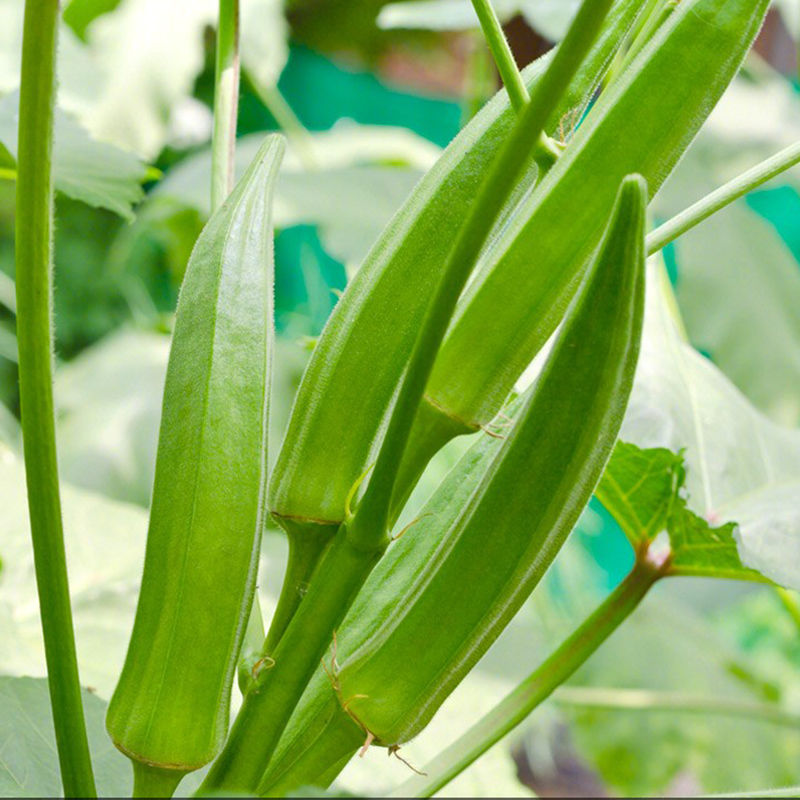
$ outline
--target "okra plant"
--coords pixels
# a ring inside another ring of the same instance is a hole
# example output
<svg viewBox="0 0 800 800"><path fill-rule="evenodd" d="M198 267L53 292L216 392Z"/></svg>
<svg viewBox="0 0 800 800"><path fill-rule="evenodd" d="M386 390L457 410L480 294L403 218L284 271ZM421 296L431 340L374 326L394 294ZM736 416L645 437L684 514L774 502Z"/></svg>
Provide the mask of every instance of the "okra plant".
<svg viewBox="0 0 800 800"><path fill-rule="evenodd" d="M563 685L631 615L654 584L675 575L792 584L747 554L734 514L707 520L691 510L685 484L696 462L686 453L625 438L635 421L637 383L648 368L648 337L659 320L683 349L659 251L737 198L800 161L797 144L758 164L653 230L647 208L739 70L769 10L766 0L582 0L562 42L519 72L490 0L472 2L504 87L467 124L418 183L369 250L313 347L281 441L270 435L272 372L279 355L274 334L273 200L286 144L280 133L267 136L243 176L234 180L241 27L239 0L220 0L218 9L209 219L194 244L181 284L166 376L143 573L127 655L105 718L110 740L132 763L134 796L171 797L188 774L204 769L199 795L281 796L326 789L357 753L380 747L395 755L421 732L527 601L554 562L594 495L617 521L635 552L628 577L570 634L530 660L531 675L428 764L414 764L398 795L430 797L465 770ZM96 793L78 676L60 509L52 383L52 302L53 154L59 1L26 0L16 161L16 302L21 414L30 519L54 726L65 795L91 797ZM265 621L255 592L262 532L272 520L288 539L288 559L276 611ZM455 438L464 443L461 458L408 523L410 499L433 458ZM800 443L787 432L782 463L800 463Z"/></svg>

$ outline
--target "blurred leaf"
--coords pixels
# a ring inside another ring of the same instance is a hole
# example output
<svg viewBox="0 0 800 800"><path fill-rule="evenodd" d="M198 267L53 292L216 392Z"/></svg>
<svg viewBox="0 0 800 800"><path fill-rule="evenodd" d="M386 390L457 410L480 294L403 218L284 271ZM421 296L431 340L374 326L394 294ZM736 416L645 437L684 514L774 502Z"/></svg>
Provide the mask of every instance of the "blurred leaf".
<svg viewBox="0 0 800 800"><path fill-rule="evenodd" d="M112 498L149 506L165 374L170 342L169 337L162 334L123 330L104 339L58 369L55 384L60 463L61 473L67 481Z"/></svg>
<svg viewBox="0 0 800 800"><path fill-rule="evenodd" d="M191 97L195 81L205 62L205 30L216 27L217 3L213 0L175 0L166 4L158 0L121 0L114 11L98 16L86 29L88 51L104 78L102 89L82 119L96 136L129 149L148 159L154 158L168 140L172 129L182 127L181 119L188 116L199 129L200 139L211 134L206 115L201 118L195 113L197 104ZM241 49L243 66L259 81L273 85L286 59L286 29L280 4L275 0L241 0Z"/></svg>
<svg viewBox="0 0 800 800"><path fill-rule="evenodd" d="M63 19L72 29L78 37L83 38L88 25L99 16L115 9L121 0L68 0L63 12Z"/></svg>
<svg viewBox="0 0 800 800"><path fill-rule="evenodd" d="M681 795L744 790L796 783L800 774L800 736L797 731L766 723L720 715L664 709L646 711L606 710L588 707L563 711L571 723L577 749L597 768L613 790L627 796L662 796L666 791ZM655 592L571 680L574 685L685 692L713 700L754 703L762 700L753 688L736 676L739 671L749 672L754 665L722 641L712 624L699 618L681 602L682 581L675 579L675 585Z"/></svg>
<svg viewBox="0 0 800 800"><path fill-rule="evenodd" d="M56 110L54 156L54 177L56 189L91 206L106 208L128 219L133 219L132 206L143 198L141 183L145 176L146 166L135 156L109 144L92 139L81 125L62 111ZM16 159L19 94L15 91L0 99L0 141Z"/></svg>
<svg viewBox="0 0 800 800"><path fill-rule="evenodd" d="M240 48L242 67L256 86L261 90L274 88L289 56L287 43L288 27L283 14L283 4L278 0L244 0L241 7Z"/></svg>
<svg viewBox="0 0 800 800"><path fill-rule="evenodd" d="M800 319L796 311L800 301L800 268L773 228L740 201L702 224L678 240L673 251L677 265L677 295L691 341L711 358L756 405L777 421L792 425L800 424ZM683 159L654 200L653 209L659 218L669 217L735 175L800 138L800 105L795 91L785 79L763 67L751 66L749 78L739 77L730 86ZM769 185L800 185L800 169L794 168ZM794 219L773 220L791 231Z"/></svg>
<svg viewBox="0 0 800 800"><path fill-rule="evenodd" d="M58 105L70 112L79 113L96 98L102 78L88 50L67 25L61 24L59 30L58 75ZM19 0L0 0L0 94L10 93L19 86L24 3Z"/></svg>
<svg viewBox="0 0 800 800"><path fill-rule="evenodd" d="M124 329L101 341L57 369L55 383L60 469L65 479L71 483L116 499L148 506L151 492L165 375L170 342L168 335L153 332ZM296 388L308 355L298 344L279 337L277 341L278 354L273 381L271 424L271 441L280 441Z"/></svg>
<svg viewBox="0 0 800 800"><path fill-rule="evenodd" d="M334 256L349 264L358 263L391 216L438 154L438 148L405 130L380 126L361 126L350 123L338 125L330 131L312 134L311 141L319 168L310 171L305 169L296 154L289 150L279 178L274 210L276 227L283 228L304 223L317 225L326 246ZM208 187L210 183L210 154L207 150L188 158L171 170L163 182L152 191L153 198L169 198L208 214ZM238 139L236 155L237 174L243 171L254 155L261 138L261 134L252 134Z"/></svg>
<svg viewBox="0 0 800 800"><path fill-rule="evenodd" d="M146 530L146 514L141 509L107 500L64 485L62 495L66 544L81 675L83 681L106 697L114 684L123 658L135 603ZM4 645L0 652L0 673L45 676L45 667L30 539L24 472L21 462L7 449L0 444L0 557L3 567L0 577L0 623Z"/></svg>
<svg viewBox="0 0 800 800"><path fill-rule="evenodd" d="M0 676L0 739L2 754L0 761L0 796L33 797L59 797L62 791L47 681L43 679ZM84 690L83 701L94 772L100 796L129 796L132 786L132 776L127 759L115 748L106 734L104 722L106 703L91 693Z"/></svg>
<svg viewBox="0 0 800 800"><path fill-rule="evenodd" d="M102 697L110 697L125 655L137 600L145 547L148 514L141 508L102 497L64 483L61 491L67 556L80 672L82 680ZM7 448L0 444L0 636L4 645L0 650L0 674L46 676L26 501L24 469L21 461ZM271 614L275 607L286 559L286 545L284 536L270 533L263 538L258 585L261 603L265 614ZM118 789L110 794L122 796Z"/></svg>
<svg viewBox="0 0 800 800"><path fill-rule="evenodd" d="M478 29L479 24L470 0L416 0L412 2L402 2L390 3L382 8L377 19L378 25L385 29L401 28L412 29L427 29L439 31ZM579 0L496 0L493 5L501 21L506 22L518 14L522 15L531 27L547 39L554 42L562 38L580 4Z"/></svg>
<svg viewBox="0 0 800 800"><path fill-rule="evenodd" d="M89 25L86 32L89 49L106 79L94 105L83 118L94 135L129 149L148 159L155 158L167 139L170 120L180 102L191 94L194 82L204 63L203 31L215 21L216 5L212 0L176 0L166 4L158 0L122 0L114 12L100 16Z"/></svg>
<svg viewBox="0 0 800 800"><path fill-rule="evenodd" d="M670 305L669 288L655 261L649 267L644 334L635 383L620 437L643 448L664 448L685 451L687 507L711 525L732 521L739 522L735 537L743 564L786 586L800 588L800 507L795 500L800 494L800 431L779 426L758 412L718 369L681 339Z"/></svg>
<svg viewBox="0 0 800 800"><path fill-rule="evenodd" d="M0 443L4 444L13 450L18 450L21 443L21 428L18 420L4 404L0 403Z"/></svg>

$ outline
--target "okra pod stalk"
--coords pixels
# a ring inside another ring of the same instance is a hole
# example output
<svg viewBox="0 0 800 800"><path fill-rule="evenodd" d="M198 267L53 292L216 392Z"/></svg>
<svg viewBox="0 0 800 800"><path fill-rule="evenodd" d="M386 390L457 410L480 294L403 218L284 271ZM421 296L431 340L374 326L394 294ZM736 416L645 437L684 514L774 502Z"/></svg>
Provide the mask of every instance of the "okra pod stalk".
<svg viewBox="0 0 800 800"><path fill-rule="evenodd" d="M95 789L81 696L68 580L59 487L52 380L53 367L52 292L53 182L53 139L56 86L56 61L59 8L57 0L26 0L24 16L19 113L15 232L16 300L20 403L30 526L49 689L62 784L66 796L94 797Z"/></svg>
<svg viewBox="0 0 800 800"><path fill-rule="evenodd" d="M321 553L330 542L344 518L347 497L374 457L382 422L389 408L435 284L463 219L463 209L473 200L485 168L513 125L514 115L505 92L501 92L462 131L387 226L334 310L314 350L296 396L293 412L270 480L270 509L304 557L305 571L293 569L293 586L287 587L284 620L289 620L301 598L294 587L306 583ZM562 119L576 120L601 79L607 65L639 10L640 0L618 0L591 51L546 126L548 131L560 130ZM534 89L552 56L544 57L522 72L527 88ZM454 419L451 430L435 432L442 441L426 441L427 451L434 451L448 438L471 430ZM508 207L508 214L530 184L534 171L522 180ZM270 636L277 643L282 628L274 624Z"/></svg>
<svg viewBox="0 0 800 800"><path fill-rule="evenodd" d="M423 406L405 458L396 504L400 506L430 457L432 448L445 442L456 420L473 432L491 423L520 374L556 328L579 283L588 259L600 239L606 209L621 178L632 171L644 175L653 194L673 168L734 75L760 27L769 0L684 0L612 86L603 93L575 134L563 154L531 194L521 203L506 228L482 257L482 266L461 302L426 389L427 408Z"/></svg>
<svg viewBox="0 0 800 800"><path fill-rule="evenodd" d="M192 252L181 289L167 375L143 578L132 636L122 674L109 706L106 726L116 746L133 760L137 790L170 794L183 775L208 763L220 748L227 732L231 686L252 600L260 538L266 512L267 433L273 349L273 239L270 203L284 144L281 136L269 136L236 188L205 226Z"/></svg>
<svg viewBox="0 0 800 800"><path fill-rule="evenodd" d="M402 797L430 797L453 779L520 724L585 662L632 613L663 574L662 566L651 560L645 554L637 558L632 570L620 584L580 626L536 669L496 706L423 769L424 774L411 778L395 790L391 795Z"/></svg>
<svg viewBox="0 0 800 800"><path fill-rule="evenodd" d="M637 361L643 314L645 187L640 177L624 181L603 247L543 371L507 440L479 442L453 471L412 528L398 542L371 577L339 631L327 674L317 675L297 712L287 743L268 767L259 791L291 790L293 781L315 780L365 740L393 748L417 734L521 606L551 563L592 494L614 444L628 398ZM419 642L434 620L437 629L421 649ZM330 710L332 700L341 705L338 715ZM329 730L325 738L316 735L321 726Z"/></svg>

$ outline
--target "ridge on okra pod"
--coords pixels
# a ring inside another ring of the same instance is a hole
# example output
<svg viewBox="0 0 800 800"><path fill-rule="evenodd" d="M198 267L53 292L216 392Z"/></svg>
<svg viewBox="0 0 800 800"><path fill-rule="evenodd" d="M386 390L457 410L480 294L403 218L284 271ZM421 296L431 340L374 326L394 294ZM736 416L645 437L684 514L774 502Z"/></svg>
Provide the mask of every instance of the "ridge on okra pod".
<svg viewBox="0 0 800 800"><path fill-rule="evenodd" d="M209 763L221 746L227 732L231 686L253 596L260 539L266 512L265 498L269 399L273 353L272 232L272 192L284 148L282 136L268 136L245 175L203 229L192 252L181 290L166 381L143 578L133 630L123 670L107 711L107 728L116 746L133 760L136 785L170 793L184 774Z"/></svg>
<svg viewBox="0 0 800 800"><path fill-rule="evenodd" d="M480 438L440 486L411 529L394 546L368 580L338 632L327 666L317 673L259 787L261 792L286 791L320 780L364 741L393 748L416 735L511 619L552 562L594 490L613 447L629 396L638 355L643 313L646 186L638 175L624 180L603 243L542 372L519 411L507 439ZM436 620L435 634L419 647L421 631L430 631L431 620Z"/></svg>

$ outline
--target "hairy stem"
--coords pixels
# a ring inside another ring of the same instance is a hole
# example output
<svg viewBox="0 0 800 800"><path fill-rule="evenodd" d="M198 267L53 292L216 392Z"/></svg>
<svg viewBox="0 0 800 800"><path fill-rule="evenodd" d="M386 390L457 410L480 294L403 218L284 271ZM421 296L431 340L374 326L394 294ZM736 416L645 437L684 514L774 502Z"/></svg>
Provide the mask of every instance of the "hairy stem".
<svg viewBox="0 0 800 800"><path fill-rule="evenodd" d="M410 797L430 797L458 775L529 716L534 709L547 698L585 662L635 609L652 586L662 576L662 571L642 557L615 591L563 642L561 646L494 708L424 768L427 774L412 778L401 785L392 795Z"/></svg>
<svg viewBox="0 0 800 800"><path fill-rule="evenodd" d="M528 92L498 18L489 0L472 0L472 3L501 78L508 93L511 105L518 114L529 100Z"/></svg>
<svg viewBox="0 0 800 800"><path fill-rule="evenodd" d="M21 74L15 230L17 329L21 413L28 499L36 578L57 747L65 796L94 797L96 792L85 727L74 638L59 493L52 384L52 296L51 277L53 209L53 171L52 152L57 28L59 16L58 0L27 0L25 7Z"/></svg>
<svg viewBox="0 0 800 800"><path fill-rule="evenodd" d="M220 0L216 50L214 106L213 116L211 209L213 213L224 201L234 186L234 164L240 70L239 61L239 0Z"/></svg>
<svg viewBox="0 0 800 800"><path fill-rule="evenodd" d="M726 183L657 228L648 235L646 241L648 254L653 254L715 213L759 186L800 162L800 142L796 142Z"/></svg>

